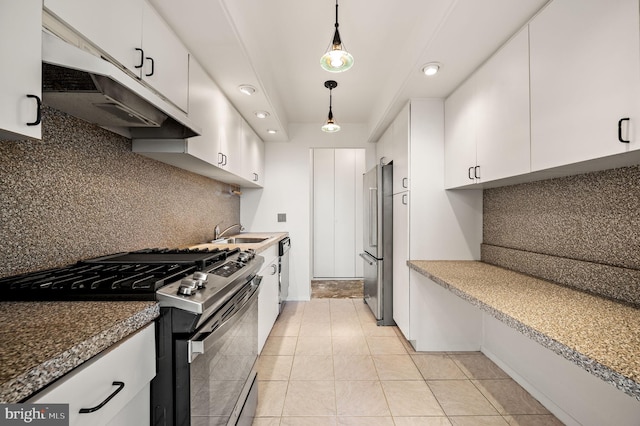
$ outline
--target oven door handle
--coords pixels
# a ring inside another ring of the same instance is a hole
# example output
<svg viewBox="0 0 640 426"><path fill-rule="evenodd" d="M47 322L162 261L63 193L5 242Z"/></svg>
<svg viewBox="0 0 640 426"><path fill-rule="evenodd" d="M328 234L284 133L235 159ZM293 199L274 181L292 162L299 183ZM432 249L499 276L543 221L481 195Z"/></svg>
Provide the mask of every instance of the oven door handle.
<svg viewBox="0 0 640 426"><path fill-rule="evenodd" d="M257 300L259 292L259 286L263 276L255 276L252 282L252 286L256 289L253 293L238 310L229 317L220 325L211 332L203 333L199 333L196 338L188 340L188 347L189 363L191 363L200 355L205 353L214 343L219 337L235 325L251 307ZM218 319L215 316L202 326L205 329Z"/></svg>

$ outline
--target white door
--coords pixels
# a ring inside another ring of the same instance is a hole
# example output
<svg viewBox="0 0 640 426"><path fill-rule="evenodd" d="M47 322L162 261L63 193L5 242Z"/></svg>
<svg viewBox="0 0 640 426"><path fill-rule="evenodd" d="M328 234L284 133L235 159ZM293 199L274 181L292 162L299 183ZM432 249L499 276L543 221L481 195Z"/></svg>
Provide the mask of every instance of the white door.
<svg viewBox="0 0 640 426"><path fill-rule="evenodd" d="M362 249L362 178L364 170L364 149L315 149L313 157L313 227L314 231L313 248L314 266L313 277L318 278L358 278L362 276L362 265L358 254Z"/></svg>

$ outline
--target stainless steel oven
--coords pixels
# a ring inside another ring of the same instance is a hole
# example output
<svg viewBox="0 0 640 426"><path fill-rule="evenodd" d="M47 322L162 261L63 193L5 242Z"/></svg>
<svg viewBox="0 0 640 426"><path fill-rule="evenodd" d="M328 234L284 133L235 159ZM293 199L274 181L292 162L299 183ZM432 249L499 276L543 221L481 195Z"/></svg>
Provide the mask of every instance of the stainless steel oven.
<svg viewBox="0 0 640 426"><path fill-rule="evenodd" d="M257 401L256 374L253 367L257 357L257 299L261 278L257 274L265 260L251 250L145 249L136 252L120 253L87 260L65 267L0 279L0 300L156 300L160 306L160 315L156 320L156 375L151 384L151 417L153 425L173 426L194 425L251 425Z"/></svg>
<svg viewBox="0 0 640 426"><path fill-rule="evenodd" d="M248 426L252 424L257 404L257 387L255 365L258 354L258 306L257 301L261 279L256 273L263 261L263 257L255 256L246 262L230 261L204 274L184 279L179 283L169 284L157 292L162 311L158 323L158 373L151 386L153 410L152 415L153 425L200 426L234 425ZM197 280L206 278L206 284L201 290L185 295L180 286L198 287ZM216 298L211 295L221 295L217 302L209 302Z"/></svg>
<svg viewBox="0 0 640 426"><path fill-rule="evenodd" d="M257 387L255 365L258 353L258 309L257 300L260 277L255 277L188 339L181 339L177 341L176 347L178 355L177 363L188 370L189 392L178 392L177 406L189 404L190 425L199 426L226 425L251 425L257 404ZM187 380L186 371L177 371L178 377L184 374L183 380ZM189 424L184 415L177 424Z"/></svg>

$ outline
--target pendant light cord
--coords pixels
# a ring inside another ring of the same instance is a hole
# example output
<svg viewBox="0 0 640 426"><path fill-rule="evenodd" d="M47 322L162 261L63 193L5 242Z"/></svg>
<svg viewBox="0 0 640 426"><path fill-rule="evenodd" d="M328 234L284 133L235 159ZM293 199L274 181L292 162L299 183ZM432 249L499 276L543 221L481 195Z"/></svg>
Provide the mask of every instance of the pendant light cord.
<svg viewBox="0 0 640 426"><path fill-rule="evenodd" d="M330 105L328 117L330 120L333 119L332 108L332 89L330 89Z"/></svg>
<svg viewBox="0 0 640 426"><path fill-rule="evenodd" d="M336 15L335 28L337 29L339 25L338 20L338 1L336 0Z"/></svg>

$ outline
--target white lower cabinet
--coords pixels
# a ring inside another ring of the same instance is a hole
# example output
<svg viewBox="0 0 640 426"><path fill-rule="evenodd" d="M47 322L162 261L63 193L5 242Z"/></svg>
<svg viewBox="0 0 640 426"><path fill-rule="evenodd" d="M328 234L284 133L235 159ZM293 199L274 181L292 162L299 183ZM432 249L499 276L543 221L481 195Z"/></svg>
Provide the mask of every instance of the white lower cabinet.
<svg viewBox="0 0 640 426"><path fill-rule="evenodd" d="M476 307L417 272L411 269L410 274L410 290L411 294L410 307L413 345L417 351L480 351L482 340L482 312Z"/></svg>
<svg viewBox="0 0 640 426"><path fill-rule="evenodd" d="M262 268L257 274L262 277L258 299L258 351L260 353L279 314L279 288L278 265L278 247L277 244L270 247L259 255L265 257L265 262Z"/></svg>
<svg viewBox="0 0 640 426"><path fill-rule="evenodd" d="M429 312L423 311L432 307L423 307L416 298L420 297L415 280L407 264L407 260L424 259L441 260L445 259L468 260L479 259L482 236L482 192L474 190L456 191L446 191L444 184L444 101L436 99L411 99L410 108L403 109L404 118L394 120L394 123L408 123L408 133L405 137L408 155L406 165L400 167L408 172L405 180L408 184L408 189L393 195L393 318L405 337L416 347L421 347L428 339L422 330L423 324L429 321ZM394 156L394 177L396 172Z"/></svg>
<svg viewBox="0 0 640 426"><path fill-rule="evenodd" d="M64 376L52 385L28 400L27 403L60 403L69 404L69 425L107 425L130 426L148 425L150 421L150 382L156 374L155 337L155 324L151 323L143 329L96 356ZM112 395L114 396L100 408L88 413L82 413L81 410L97 407Z"/></svg>
<svg viewBox="0 0 640 426"><path fill-rule="evenodd" d="M408 340L411 340L410 325L410 303L409 270L406 263L409 258L409 191L404 192L393 195L393 303L393 318L397 325Z"/></svg>

